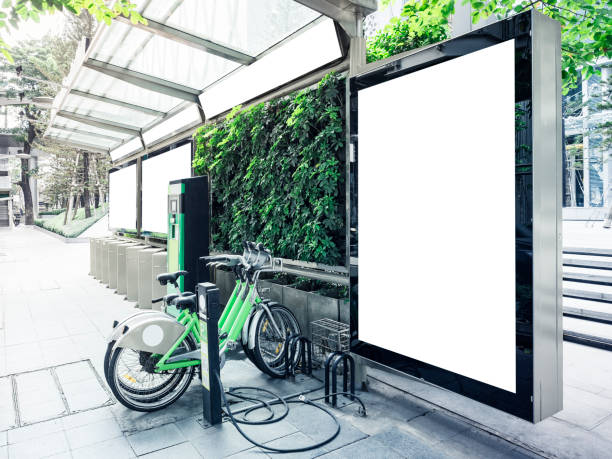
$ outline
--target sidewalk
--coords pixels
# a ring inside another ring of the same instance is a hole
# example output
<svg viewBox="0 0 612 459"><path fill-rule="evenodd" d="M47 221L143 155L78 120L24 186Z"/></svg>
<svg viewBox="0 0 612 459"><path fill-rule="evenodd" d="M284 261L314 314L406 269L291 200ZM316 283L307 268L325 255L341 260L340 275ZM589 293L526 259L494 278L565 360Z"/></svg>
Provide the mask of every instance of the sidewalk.
<svg viewBox="0 0 612 459"><path fill-rule="evenodd" d="M102 362L106 344L105 338L113 321L133 313L133 306L89 276L88 244L67 244L25 226L11 231L0 231L0 459L51 457L63 458L200 457L266 457L274 453L264 453L244 439L229 422L208 429L202 420L200 389L196 380L179 402L165 410L148 414L132 412L113 400L103 382ZM612 430L612 384L592 379L611 376L610 355L593 354L579 346L566 343L566 402L569 410L549 421L560 428L550 429L545 422L535 426L424 383L374 370L370 379L370 391L360 394L368 411L368 417L357 417L355 404L335 411L341 425L341 433L335 440L319 449L290 457L368 458L379 457L453 458L610 457ZM287 419L271 426L246 426L247 433L260 442L282 448L291 448L319 441L333 431L333 424L325 415L310 407L294 405ZM319 381L299 376L296 382L269 379L246 360L230 360L222 372L224 386L248 385L261 386L285 394L319 386ZM457 400L471 411L467 416L447 411ZM594 376L586 374L581 362L602 369ZM579 388L587 379L597 394ZM590 406L591 395L596 395L599 407ZM529 440L529 436L540 439L537 445ZM15 392L17 396L18 413L15 417ZM314 398L322 392L317 391L308 397Z"/></svg>

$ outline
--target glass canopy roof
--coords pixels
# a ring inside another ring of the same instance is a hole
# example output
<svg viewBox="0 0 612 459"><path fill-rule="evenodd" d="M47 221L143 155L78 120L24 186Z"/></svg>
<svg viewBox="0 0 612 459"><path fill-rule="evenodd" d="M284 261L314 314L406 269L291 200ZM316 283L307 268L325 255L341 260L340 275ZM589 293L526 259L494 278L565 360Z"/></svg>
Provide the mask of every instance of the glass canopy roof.
<svg viewBox="0 0 612 459"><path fill-rule="evenodd" d="M246 102L313 71L338 61L344 56L339 40L339 29L330 18L306 6L308 0L134 0L142 16L148 20L148 25L133 25L125 18L118 18L109 26L101 25L87 49L83 44L64 83L65 88L56 96L45 136L89 148L109 151L115 160L156 145L242 103Z"/></svg>

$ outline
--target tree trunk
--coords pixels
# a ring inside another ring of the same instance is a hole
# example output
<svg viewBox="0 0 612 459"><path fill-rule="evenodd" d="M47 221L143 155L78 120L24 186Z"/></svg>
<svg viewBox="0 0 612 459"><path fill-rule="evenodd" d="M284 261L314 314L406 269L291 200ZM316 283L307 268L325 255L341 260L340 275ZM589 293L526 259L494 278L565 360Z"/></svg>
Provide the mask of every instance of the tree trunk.
<svg viewBox="0 0 612 459"><path fill-rule="evenodd" d="M29 179L29 159L25 158L21 158L21 179L18 183L22 190L24 201L24 206L25 214L24 225L34 225L33 209L33 205L32 194Z"/></svg>
<svg viewBox="0 0 612 459"><path fill-rule="evenodd" d="M34 225L34 214L32 192L30 185L30 180L29 158L21 158L21 175L20 180L18 183L22 191L24 199L25 220L24 225ZM24 154L28 156L31 152L31 144L36 136L34 123L29 122L27 131L27 135L24 144ZM28 114L28 118L32 115ZM27 108L25 113L28 113Z"/></svg>
<svg viewBox="0 0 612 459"><path fill-rule="evenodd" d="M83 154L83 197L85 212L85 218L89 218L92 216L90 204L91 200L90 193L89 166L89 152L85 151Z"/></svg>
<svg viewBox="0 0 612 459"><path fill-rule="evenodd" d="M79 154L77 154L75 158L75 162L73 172L72 179L67 202L67 207L65 216L64 221L64 225L68 224L73 218L73 202L75 199L74 193L76 189L78 177ZM77 195L78 198L78 192Z"/></svg>

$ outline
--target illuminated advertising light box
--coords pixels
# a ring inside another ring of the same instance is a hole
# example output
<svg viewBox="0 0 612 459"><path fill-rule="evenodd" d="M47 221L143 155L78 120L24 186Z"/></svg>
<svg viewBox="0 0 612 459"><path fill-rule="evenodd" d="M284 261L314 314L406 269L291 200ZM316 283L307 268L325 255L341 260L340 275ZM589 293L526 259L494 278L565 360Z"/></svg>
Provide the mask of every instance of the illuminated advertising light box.
<svg viewBox="0 0 612 459"><path fill-rule="evenodd" d="M191 177L191 142L173 149L148 157L142 162L142 231L154 233L167 233L168 227L168 190L169 182Z"/></svg>
<svg viewBox="0 0 612 459"><path fill-rule="evenodd" d="M137 206L136 202L137 196L137 175L135 162L119 169L111 170L109 174L109 228L115 230L136 230Z"/></svg>
<svg viewBox="0 0 612 459"><path fill-rule="evenodd" d="M350 80L350 107L351 153L350 157L351 351L368 359L418 377L536 423L562 409L561 254L560 31L557 23L537 13L528 12L445 42L378 65L372 63Z"/></svg>

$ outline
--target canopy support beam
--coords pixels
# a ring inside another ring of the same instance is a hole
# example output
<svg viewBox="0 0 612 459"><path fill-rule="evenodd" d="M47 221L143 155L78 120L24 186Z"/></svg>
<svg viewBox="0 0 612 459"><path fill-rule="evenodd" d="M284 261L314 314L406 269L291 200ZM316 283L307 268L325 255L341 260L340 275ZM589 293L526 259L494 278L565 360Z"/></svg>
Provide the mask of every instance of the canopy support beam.
<svg viewBox="0 0 612 459"><path fill-rule="evenodd" d="M74 89L69 92L73 95L98 101L130 109L132 110L159 117L160 116L165 116L166 113L161 111L141 106L115 99L109 98L105 96L95 94Z"/></svg>
<svg viewBox="0 0 612 459"><path fill-rule="evenodd" d="M346 32L351 37L358 37L360 32L356 24L356 18L361 18L377 10L377 0L296 0L295 1L324 15L336 21Z"/></svg>
<svg viewBox="0 0 612 459"><path fill-rule="evenodd" d="M138 128L120 123L108 120L98 118L87 115L80 114L59 110L56 115L68 119L78 122L100 128L133 135L139 135L140 131Z"/></svg>
<svg viewBox="0 0 612 459"><path fill-rule="evenodd" d="M152 91L191 102L198 103L199 90L175 83L146 74L90 58L83 63L83 66L109 76L148 90Z"/></svg>
<svg viewBox="0 0 612 459"><path fill-rule="evenodd" d="M191 34L145 17L147 24L145 25L141 23L133 24L129 18L120 15L114 18L117 21L136 28L177 42L214 55L245 65L249 65L255 61L254 57L236 49L196 35Z"/></svg>

